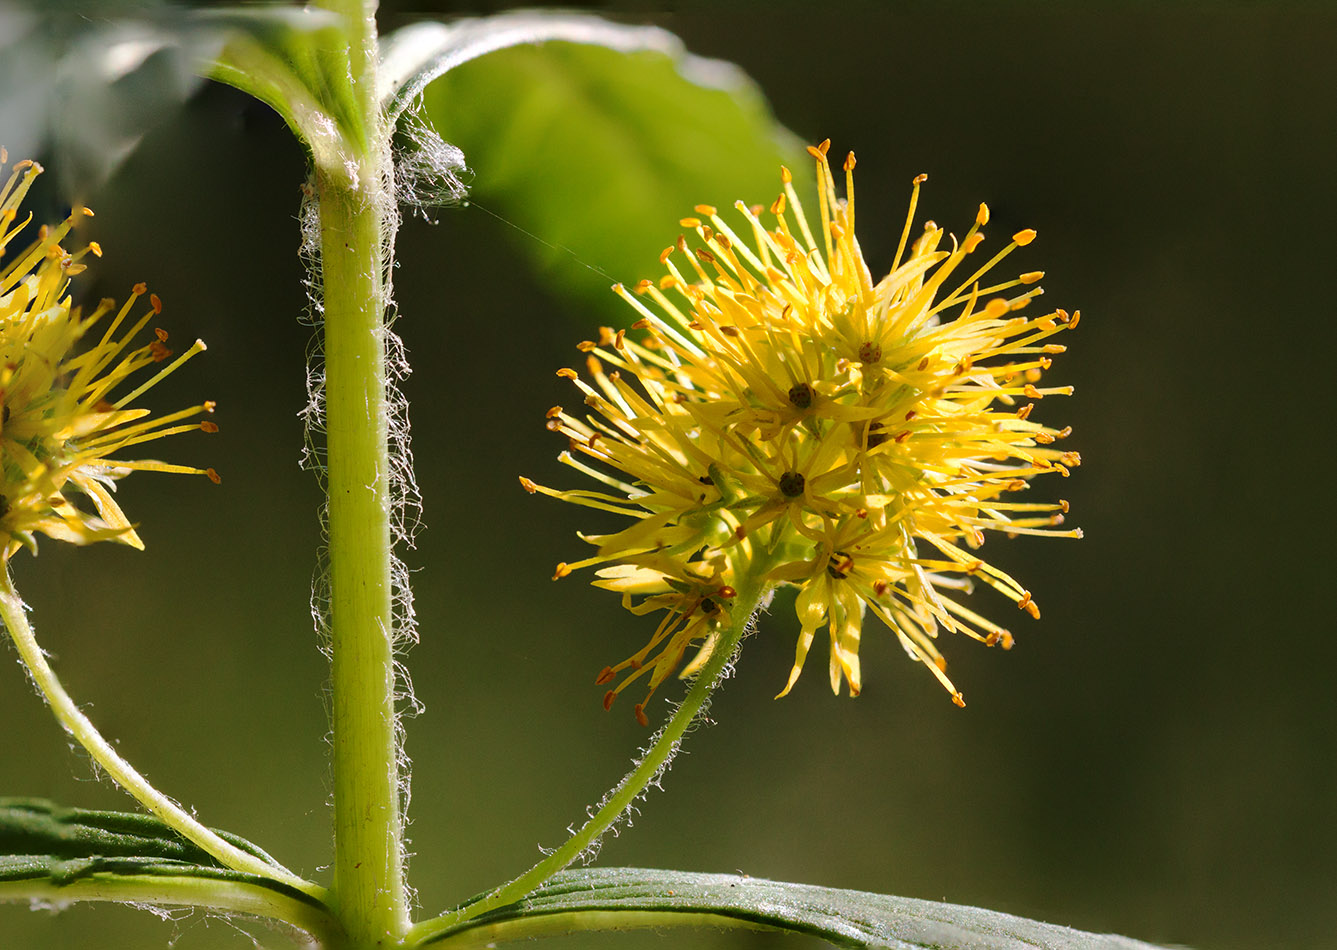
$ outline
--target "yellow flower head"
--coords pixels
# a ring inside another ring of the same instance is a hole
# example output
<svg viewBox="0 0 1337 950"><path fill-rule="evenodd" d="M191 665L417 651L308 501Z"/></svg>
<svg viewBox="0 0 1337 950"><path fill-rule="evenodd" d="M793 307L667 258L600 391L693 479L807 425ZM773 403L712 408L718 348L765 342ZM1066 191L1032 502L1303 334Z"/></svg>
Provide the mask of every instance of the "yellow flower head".
<svg viewBox="0 0 1337 950"><path fill-rule="evenodd" d="M1080 313L1025 314L1040 292L1040 271L994 281L985 276L1036 232L1024 229L987 261L975 267L989 215L986 205L959 241L931 221L911 240L922 175L914 179L909 211L890 273L875 282L855 239L854 155L843 162L845 199L838 199L825 143L809 149L816 161L820 231L811 231L787 169L782 169L783 192L767 210L738 203L745 239L708 205L679 223L697 236L664 250L665 277L616 291L638 312L638 339L604 327L598 340L582 343L590 383L564 368L592 412L582 419L557 407L548 412L548 427L570 440L561 460L603 484L599 490L556 491L522 478L524 488L632 518L631 525L614 534L583 537L598 549L591 558L558 566L556 577L599 564L596 585L620 591L632 612L667 611L648 646L599 676L600 683L632 670L604 701L644 674L651 691L680 664L690 643L702 644L683 676L700 667L742 581L795 586L801 632L785 695L797 680L818 628L828 628L831 688L862 689L858 650L865 618L871 613L964 705L935 642L942 629L1009 649L1011 633L965 606L962 599L977 582L992 587L1034 618L1040 613L1028 589L974 554L990 531L1080 538L1080 531L1060 528L1068 504L1011 500L1038 474L1068 474L1081 458L1052 444L1070 433L1030 419L1036 401L1072 389L1040 385L1053 355L1066 349L1049 338L1078 325Z"/></svg>
<svg viewBox="0 0 1337 950"><path fill-rule="evenodd" d="M141 549L143 544L112 495L116 480L135 469L202 474L218 482L214 469L199 469L150 460L111 458L121 450L183 431L218 431L210 421L184 421L214 411L211 401L157 418L132 404L146 391L204 348L202 341L138 384L126 382L140 371L171 359L166 333L158 328L146 343L132 343L162 310L155 294L139 317L131 315L148 288L138 284L123 307L105 299L87 316L70 304L69 281L84 270L83 257L102 254L96 242L72 253L61 245L79 219L93 213L81 207L55 228L40 227L35 240L14 254L10 246L32 220L19 215L19 205L42 167L28 160L17 163L0 190L0 415L0 557L6 562L22 545L36 550L36 533L80 544L110 539Z"/></svg>

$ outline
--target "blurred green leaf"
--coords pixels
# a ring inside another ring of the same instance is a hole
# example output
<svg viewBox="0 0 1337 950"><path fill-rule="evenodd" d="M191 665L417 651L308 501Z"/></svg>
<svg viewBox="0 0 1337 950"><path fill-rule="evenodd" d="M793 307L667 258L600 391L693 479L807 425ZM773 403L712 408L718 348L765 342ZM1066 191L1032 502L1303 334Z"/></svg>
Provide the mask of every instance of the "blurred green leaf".
<svg viewBox="0 0 1337 950"><path fill-rule="evenodd" d="M432 81L471 59L508 47L558 41L595 45L625 52L651 49L671 56L679 53L682 45L674 35L656 27L620 25L589 14L528 10L444 23L424 21L407 26L381 38L380 97L386 116L394 122Z"/></svg>
<svg viewBox="0 0 1337 950"><path fill-rule="evenodd" d="M323 902L279 881L222 868L210 855L155 818L142 814L63 808L38 799L0 798L0 900L57 901L94 900L203 907L282 920L313 934L328 934L337 929ZM221 830L218 834L233 845L273 864L273 860L254 844Z"/></svg>
<svg viewBox="0 0 1337 950"><path fill-rule="evenodd" d="M425 88L425 114L444 140L461 148L473 173L473 203L502 216L524 232L520 244L536 260L541 272L587 311L581 322L629 323L634 314L607 291L610 284L661 276L657 255L680 234L679 219L704 202L728 211L736 200L769 204L780 191L779 164L788 163L803 180L808 164L796 139L776 123L757 86L732 64L691 56L675 40L658 51L627 52L564 41L507 48L464 62Z"/></svg>
<svg viewBox="0 0 1337 950"><path fill-rule="evenodd" d="M105 0L96 7L71 0L46 0L44 4L0 2L0 132L12 158L53 159L63 193L76 200L86 200L99 189L149 130L172 114L197 87L196 62L213 54L221 40L216 32L203 28L187 14L158 0Z"/></svg>
<svg viewBox="0 0 1337 950"><path fill-rule="evenodd" d="M582 928L603 930L692 925L773 928L816 936L838 946L930 950L1155 950L1152 945L1120 936L1092 934L984 909L854 891L768 881L743 876L632 868L609 868L562 872L522 902L476 917L431 942L458 936L461 943L489 942L560 933Z"/></svg>

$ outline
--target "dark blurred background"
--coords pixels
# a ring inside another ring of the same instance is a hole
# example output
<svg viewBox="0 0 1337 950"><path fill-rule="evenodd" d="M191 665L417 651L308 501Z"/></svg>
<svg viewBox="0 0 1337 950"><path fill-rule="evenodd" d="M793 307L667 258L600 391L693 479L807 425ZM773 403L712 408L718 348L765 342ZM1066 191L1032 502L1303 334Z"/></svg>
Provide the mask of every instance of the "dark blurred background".
<svg viewBox="0 0 1337 950"><path fill-rule="evenodd" d="M829 694L820 657L789 698L771 701L791 663L797 623L782 597L673 771L621 836L608 839L599 863L727 871L979 905L1086 929L1217 950L1333 947L1337 912L1337 722L1331 686L1337 651L1323 539L1331 537L1334 313L1327 228L1337 214L1331 170L1336 153L1337 11L1329 4L900 4L605 7L624 19L676 30L694 52L738 61L765 89L780 120L802 138L858 151L860 237L874 271L891 260L912 175L930 172L921 212L961 230L984 199L1002 220L1040 231L1018 267L1046 269L1046 301L1085 315L1051 377L1077 394L1043 403L1045 421L1071 424L1086 464L1067 482L1036 487L1069 498L1085 541L994 540L987 553L1036 592L1045 614L1007 655L954 641L944 647L970 704L962 711L885 636L865 635L865 692L856 702ZM230 90L210 86L160 122L92 202L107 257L86 295L117 294L143 278L163 297L174 338L206 338L210 352L161 388L161 407L216 397L221 434L178 439L165 455L220 469L224 482L137 474L120 491L149 549L43 547L16 559L15 576L67 687L150 778L212 823L252 838L299 871L322 877L330 856L322 660L307 615L320 492L298 465L307 345L296 217L305 159L274 115ZM648 627L576 577L550 584L552 563L579 554L580 512L519 490L517 473L568 485L542 412L571 394L553 375L606 314L582 315L529 267L529 238L467 207L405 222L396 275L425 526L411 552L422 640L409 659L424 713L408 723L413 780L411 873L424 913L435 912L527 867L619 777L646 734L623 707L604 714L593 675L643 643ZM12 662L0 671L0 790L89 807L131 807L63 738ZM250 945L230 923L197 915L161 922L133 909L78 906L58 915L0 906L0 946L204 950ZM568 947L807 946L798 937L673 933L558 940ZM383 26L452 7L383 2Z"/></svg>

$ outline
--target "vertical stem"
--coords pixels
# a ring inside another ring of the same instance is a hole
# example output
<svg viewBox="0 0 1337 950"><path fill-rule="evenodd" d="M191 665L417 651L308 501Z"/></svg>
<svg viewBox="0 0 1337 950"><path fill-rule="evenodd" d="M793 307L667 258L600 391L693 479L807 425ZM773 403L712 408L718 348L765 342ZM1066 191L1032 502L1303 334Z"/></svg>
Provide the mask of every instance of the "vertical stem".
<svg viewBox="0 0 1337 950"><path fill-rule="evenodd" d="M362 949L398 946L410 923L404 879L398 755L395 714L392 499L388 441L385 313L387 305L386 269L393 203L388 153L375 92L377 52L374 0L327 0L323 5L343 15L349 44L347 69L363 127L345 129L357 173L317 167L324 318L327 464L335 834L334 898L352 947Z"/></svg>

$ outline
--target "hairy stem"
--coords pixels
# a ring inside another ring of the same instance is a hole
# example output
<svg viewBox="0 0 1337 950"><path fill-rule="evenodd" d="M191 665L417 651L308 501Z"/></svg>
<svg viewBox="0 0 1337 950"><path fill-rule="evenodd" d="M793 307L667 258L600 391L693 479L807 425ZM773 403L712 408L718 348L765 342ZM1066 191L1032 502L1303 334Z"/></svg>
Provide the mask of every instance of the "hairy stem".
<svg viewBox="0 0 1337 950"><path fill-rule="evenodd" d="M566 842L520 877L453 912L415 926L409 936L410 945L418 945L470 919L523 898L571 863L617 821L656 778L676 752L684 734L702 711L732 660L739 643L767 591L761 581L754 581L749 587L739 587L733 612L734 622L722 631L712 654L697 675L687 695L672 717L655 736L651 746L629 774L609 792L599 810Z"/></svg>
<svg viewBox="0 0 1337 950"><path fill-rule="evenodd" d="M28 621L23 603L13 586L7 569L0 569L0 615L31 678L45 699L58 722L89 754L100 767L146 809L184 837L210 854L227 868L280 881L313 896L321 897L325 890L278 865L272 865L222 839L155 787L113 748L71 698L48 663Z"/></svg>
<svg viewBox="0 0 1337 950"><path fill-rule="evenodd" d="M335 843L334 900L351 945L359 949L398 946L410 923L403 865L403 834L395 702L392 498L386 356L387 265L394 209L388 150L375 95L377 42L373 0L327 0L323 6L342 14L348 43L348 79L357 102L361 128L346 128L347 159L357 170L317 168L324 331L329 557Z"/></svg>

